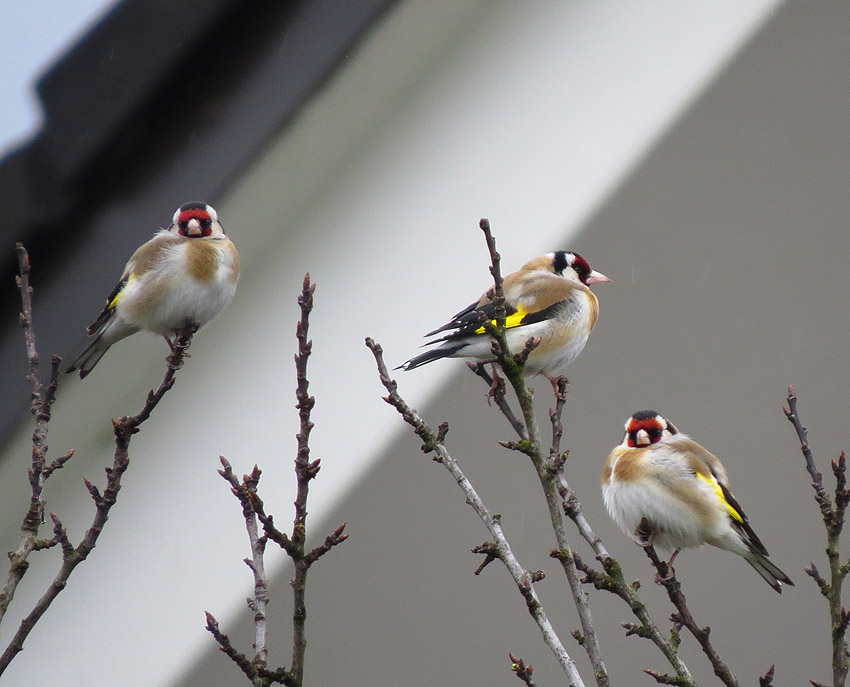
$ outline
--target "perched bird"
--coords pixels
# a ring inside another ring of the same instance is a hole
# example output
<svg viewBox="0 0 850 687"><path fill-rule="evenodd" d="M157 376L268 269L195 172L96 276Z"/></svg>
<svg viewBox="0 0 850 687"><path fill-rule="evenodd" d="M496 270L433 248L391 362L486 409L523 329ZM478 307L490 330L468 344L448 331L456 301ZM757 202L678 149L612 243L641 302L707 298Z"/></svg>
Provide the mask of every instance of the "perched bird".
<svg viewBox="0 0 850 687"><path fill-rule="evenodd" d="M587 286L591 284L611 281L608 277L591 269L587 261L575 252L555 251L538 257L526 263L520 270L505 277L503 283L505 298L507 343L513 352L520 352L530 338L539 338L540 342L528 357L525 368L526 375L541 374L553 381L582 351L598 317L598 299ZM456 314L447 324L425 335L432 336L446 331L451 332L424 345L437 346L403 363L400 368L410 370L437 359L455 357L485 360L492 358L491 339L481 324L478 313L482 311L487 318L495 318L495 308L492 302L493 290L492 286L482 297Z"/></svg>
<svg viewBox="0 0 850 687"><path fill-rule="evenodd" d="M66 371L79 370L80 378L87 376L112 344L140 330L147 330L163 336L171 344L171 337L187 328L197 329L216 317L233 299L240 273L239 255L232 241L226 236L215 210L204 202L188 202L177 209L169 227L156 233L153 238L138 248L128 261L119 282L107 299L106 306L94 323L87 330L89 335L96 337Z"/></svg>
<svg viewBox="0 0 850 687"><path fill-rule="evenodd" d="M776 591L781 593L781 584L794 585L788 576L767 558L768 552L750 525L748 519L730 490L726 471L720 460L656 412L651 410L636 413L626 422L624 439L608 457L602 476L603 499L610 515L624 532L640 543L647 541L668 550L675 549L669 566L682 548L697 547L707 544L741 555Z"/></svg>

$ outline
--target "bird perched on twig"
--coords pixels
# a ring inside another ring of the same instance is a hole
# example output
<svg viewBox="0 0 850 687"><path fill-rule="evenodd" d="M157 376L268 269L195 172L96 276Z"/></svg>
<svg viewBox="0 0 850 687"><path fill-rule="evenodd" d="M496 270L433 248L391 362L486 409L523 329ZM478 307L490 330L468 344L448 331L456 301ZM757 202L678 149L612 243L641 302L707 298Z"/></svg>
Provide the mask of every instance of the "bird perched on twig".
<svg viewBox="0 0 850 687"><path fill-rule="evenodd" d="M104 309L87 331L94 338L66 371L78 370L81 378L87 376L112 344L140 330L148 330L164 337L172 345L171 338L185 330L196 330L217 316L233 299L240 273L239 255L232 241L226 236L215 210L204 202L189 202L179 207L173 215L172 224L137 249L127 263L120 280L108 298Z"/></svg>
<svg viewBox="0 0 850 687"><path fill-rule="evenodd" d="M538 345L530 352L525 367L526 374L541 374L553 381L582 351L597 320L599 307L597 297L588 287L592 284L611 281L607 276L593 270L585 259L575 252L555 251L528 261L520 270L505 277L503 281L506 316L506 341L513 352L521 351L530 338L540 339ZM445 325L425 335L432 336L444 332L449 333L424 345L437 346L403 363L400 368L410 370L435 360L447 357L472 358L482 360L492 359L491 340L481 323L479 311L495 322L495 307L492 301L494 291L492 287L477 300L459 312Z"/></svg>
<svg viewBox="0 0 850 687"><path fill-rule="evenodd" d="M682 548L697 547L707 544L735 553L744 558L772 588L781 593L781 584L794 585L790 578L767 558L768 552L750 525L748 519L730 490L726 470L719 459L656 412L650 410L636 413L626 422L624 439L608 457L602 476L603 499L610 515L624 532L639 542L675 550L668 565L672 567L673 560ZM648 531L642 531L641 522L648 525Z"/></svg>

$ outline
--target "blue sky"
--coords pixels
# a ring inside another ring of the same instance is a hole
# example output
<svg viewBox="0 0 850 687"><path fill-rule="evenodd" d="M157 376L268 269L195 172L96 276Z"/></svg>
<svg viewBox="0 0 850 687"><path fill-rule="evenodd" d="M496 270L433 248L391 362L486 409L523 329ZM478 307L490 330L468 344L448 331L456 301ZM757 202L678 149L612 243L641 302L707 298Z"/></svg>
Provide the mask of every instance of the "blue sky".
<svg viewBox="0 0 850 687"><path fill-rule="evenodd" d="M118 0L34 0L25 3L9 2L0 3L0 156L24 140L41 126L41 112L33 88L34 81L104 13L116 4Z"/></svg>

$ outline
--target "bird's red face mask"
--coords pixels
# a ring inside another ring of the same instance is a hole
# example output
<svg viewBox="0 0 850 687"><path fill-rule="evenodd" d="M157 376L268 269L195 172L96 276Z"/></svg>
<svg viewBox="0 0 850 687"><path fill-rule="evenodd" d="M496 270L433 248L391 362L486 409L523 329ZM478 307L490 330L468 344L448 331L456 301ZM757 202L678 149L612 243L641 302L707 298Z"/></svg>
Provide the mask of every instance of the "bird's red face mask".
<svg viewBox="0 0 850 687"><path fill-rule="evenodd" d="M177 223L178 227L178 231L180 235L193 238L210 236L212 232L212 219L206 209L194 208L184 210L180 212Z"/></svg>

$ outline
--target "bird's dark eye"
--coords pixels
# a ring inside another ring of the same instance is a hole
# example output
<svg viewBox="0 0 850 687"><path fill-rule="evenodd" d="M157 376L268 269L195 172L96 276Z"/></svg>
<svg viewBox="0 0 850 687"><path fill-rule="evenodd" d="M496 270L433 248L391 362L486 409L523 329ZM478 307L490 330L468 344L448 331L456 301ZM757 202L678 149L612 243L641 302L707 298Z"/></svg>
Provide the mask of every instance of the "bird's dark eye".
<svg viewBox="0 0 850 687"><path fill-rule="evenodd" d="M581 282L585 283L591 272L591 269L588 262L582 257L578 255L575 255L572 267L578 275Z"/></svg>

